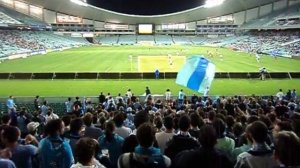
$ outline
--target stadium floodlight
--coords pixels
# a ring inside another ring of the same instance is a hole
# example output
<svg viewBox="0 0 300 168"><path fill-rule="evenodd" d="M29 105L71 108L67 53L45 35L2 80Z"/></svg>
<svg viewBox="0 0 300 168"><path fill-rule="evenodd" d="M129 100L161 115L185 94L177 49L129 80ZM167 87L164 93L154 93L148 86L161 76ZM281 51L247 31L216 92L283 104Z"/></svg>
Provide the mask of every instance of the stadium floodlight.
<svg viewBox="0 0 300 168"><path fill-rule="evenodd" d="M210 8L221 5L221 3L222 5L225 0L206 0L205 4L204 5L205 8Z"/></svg>
<svg viewBox="0 0 300 168"><path fill-rule="evenodd" d="M87 5L86 0L69 0L72 2L78 5L83 6L88 6L88 3Z"/></svg>

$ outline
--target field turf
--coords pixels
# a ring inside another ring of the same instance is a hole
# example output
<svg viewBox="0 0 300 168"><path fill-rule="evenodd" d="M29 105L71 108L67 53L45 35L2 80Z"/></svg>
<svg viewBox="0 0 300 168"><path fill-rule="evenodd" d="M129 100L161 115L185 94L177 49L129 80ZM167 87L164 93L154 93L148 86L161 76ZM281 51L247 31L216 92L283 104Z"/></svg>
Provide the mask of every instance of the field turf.
<svg viewBox="0 0 300 168"><path fill-rule="evenodd" d="M6 97L13 94L15 97L22 96L35 96L35 95L60 97L61 96L65 97L70 96L97 96L102 90L105 94L109 92L113 95L117 95L118 93L125 94L128 88L131 88L136 95L143 95L145 90L145 86L149 86L153 94L163 94L168 87L172 91L174 96L177 96L179 90L183 89L188 96L195 92L176 84L175 80L165 80L161 79L159 80L52 80L0 80L0 97ZM210 95L249 95L253 94L260 95L274 95L281 87L285 93L289 89L293 89L300 90L300 80L265 80L267 81L239 79L234 80L226 79L217 79L213 81Z"/></svg>
<svg viewBox="0 0 300 168"><path fill-rule="evenodd" d="M232 49L218 48L217 52L223 55L223 61L220 59L219 54L216 54L216 48L192 46L155 46L151 47L141 46L91 46L89 47L84 47L67 50L60 52L54 52L44 55L34 56L24 59L19 59L6 61L0 64L0 72L131 72L138 72L138 56L166 56L170 54L173 56L188 56L198 54L204 55L210 59L216 64L216 72L257 72L261 66L265 66L269 72L300 72L300 61L286 58L281 58L275 59L268 56L262 56L261 63L257 63L254 54L250 54L231 50ZM159 62L148 62L142 62L143 70L154 72L156 66ZM213 58L208 57L207 50L214 54ZM129 57L130 54L132 57L132 65ZM176 65L180 70L181 65ZM169 66L167 63L165 66Z"/></svg>
<svg viewBox="0 0 300 168"><path fill-rule="evenodd" d="M153 47L139 46L91 46L72 49L59 52L54 52L43 55L34 56L24 59L10 60L0 63L0 73L3 72L136 72L140 71L145 72L151 72L158 66L162 71L175 71L180 68L184 61L184 56L200 54L207 56L207 51L213 53L213 57L208 57L216 64L217 72L258 72L258 69L263 66L270 72L300 72L300 61L287 58L280 58L276 59L263 55L261 59L261 63L257 63L254 54L239 52L228 49L222 48L199 47L195 46L157 46ZM0 80L0 97L7 97L8 95L21 96L33 96L37 95L46 96L97 96L102 90L105 94L109 92L113 95L120 93L124 95L127 89L131 88L136 95L143 95L145 86L149 86L153 94L163 94L168 87L175 96L182 87L189 96L194 92L175 83L175 79L164 80L162 79L158 80L52 80ZM268 95L275 94L280 87L285 91L288 89L293 89L300 90L300 79L271 80L263 81L256 79L215 79L213 83L210 94L213 95L248 95L252 94L261 95ZM166 55L170 55L175 56L182 56L179 61L175 61L175 69L170 70ZM223 54L223 61L218 55ZM147 59L151 56L155 61ZM129 55L132 55L132 63L130 58ZM163 62L158 61L164 58Z"/></svg>

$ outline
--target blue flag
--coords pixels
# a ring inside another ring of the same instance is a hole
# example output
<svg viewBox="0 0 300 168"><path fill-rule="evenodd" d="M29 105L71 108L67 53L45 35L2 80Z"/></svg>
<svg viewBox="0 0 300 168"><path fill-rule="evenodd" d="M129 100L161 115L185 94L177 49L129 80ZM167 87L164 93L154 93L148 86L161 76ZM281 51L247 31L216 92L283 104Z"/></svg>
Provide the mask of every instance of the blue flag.
<svg viewBox="0 0 300 168"><path fill-rule="evenodd" d="M182 85L198 92L203 93L205 89L209 89L214 78L215 72L215 65L208 60L202 56L198 55L194 55L196 56L189 56L185 64L182 68L178 73L177 75L176 82L177 84Z"/></svg>

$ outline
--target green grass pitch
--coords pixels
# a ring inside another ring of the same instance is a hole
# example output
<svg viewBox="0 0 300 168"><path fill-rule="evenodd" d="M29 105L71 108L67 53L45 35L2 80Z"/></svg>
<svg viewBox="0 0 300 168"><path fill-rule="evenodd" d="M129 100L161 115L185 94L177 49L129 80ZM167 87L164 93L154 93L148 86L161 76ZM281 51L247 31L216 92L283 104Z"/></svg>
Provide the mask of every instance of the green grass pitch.
<svg viewBox="0 0 300 168"><path fill-rule="evenodd" d="M43 55L34 56L24 59L20 59L4 61L0 65L0 72L133 72L146 71L150 72L159 65L159 69L163 72L177 71L184 62L184 57L180 57L180 61L175 64L175 68L170 68L167 62L167 55L178 56L202 55L207 56L208 51L213 53L214 57L209 57L210 60L216 64L217 72L257 72L259 68L263 66L267 68L269 72L300 72L300 61L286 58L281 58L275 59L265 55L261 57L261 62L257 64L254 54L239 52L223 48L216 48L192 46L155 46L151 47L147 46L93 46L72 49L59 52L54 52ZM174 79L165 80L161 79L159 80L52 80L0 80L0 97L5 97L9 95L20 96L32 96L36 95L47 96L93 96L98 95L100 91L107 93L109 92L115 95L120 92L124 94L128 88L132 89L136 95L143 95L145 86L149 86L154 94L163 94L167 88L171 89L176 96L179 89L183 88L188 95L196 93L176 84ZM250 80L242 79L215 79L213 83L210 94L213 95L248 95L252 94L263 95L275 94L280 87L285 90L290 89L300 90L300 80L272 80L262 81L255 79ZM151 61L143 59L148 56L155 59ZM224 56L222 61L216 51ZM130 54L133 60L129 59Z"/></svg>

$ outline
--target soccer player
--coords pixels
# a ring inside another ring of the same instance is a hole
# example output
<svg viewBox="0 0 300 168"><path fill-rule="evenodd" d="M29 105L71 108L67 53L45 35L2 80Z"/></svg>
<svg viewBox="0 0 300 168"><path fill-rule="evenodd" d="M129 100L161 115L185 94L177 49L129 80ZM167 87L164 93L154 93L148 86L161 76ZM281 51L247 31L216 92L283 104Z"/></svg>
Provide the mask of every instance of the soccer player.
<svg viewBox="0 0 300 168"><path fill-rule="evenodd" d="M173 60L171 54L168 54L168 62L170 66L171 68L173 64Z"/></svg>

